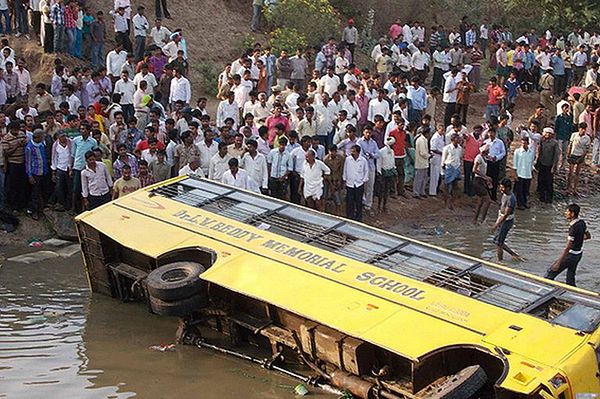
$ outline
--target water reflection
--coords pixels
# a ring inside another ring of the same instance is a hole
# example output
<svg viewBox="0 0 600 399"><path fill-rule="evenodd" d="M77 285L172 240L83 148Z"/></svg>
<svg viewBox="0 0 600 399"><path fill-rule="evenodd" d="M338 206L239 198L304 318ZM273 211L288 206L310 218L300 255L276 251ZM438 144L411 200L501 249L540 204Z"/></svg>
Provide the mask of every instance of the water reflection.
<svg viewBox="0 0 600 399"><path fill-rule="evenodd" d="M557 203L533 210L517 211L515 226L511 231L507 240L508 244L527 260L523 262L514 261L505 253L505 262L508 266L542 276L550 265L558 258L566 243L568 224L563 215L566 203ZM446 234L436 235L430 235L422 232L417 234L415 238L484 259L495 260L495 247L492 241L493 235L490 228L497 214L490 212L486 225L474 225L465 222L473 215L467 215L443 225ZM584 254L577 271L577 282L579 287L600 292L600 281L594 261L600 257L600 227L598 223L600 217L595 204L600 198L594 197L578 201L582 209L581 217L585 219L593 239L584 243ZM565 272L556 279L564 283ZM402 230L402 226L398 226L398 230Z"/></svg>
<svg viewBox="0 0 600 399"><path fill-rule="evenodd" d="M110 298L89 294L80 258L75 256L67 261L62 260L33 265L6 263L0 270L0 398L58 398L174 398L191 397L214 398L234 397L253 398L291 398L293 387L297 382L245 362L191 347L179 347L173 352L157 352L147 349L151 345L172 343L177 321L150 315L142 305L124 304Z"/></svg>

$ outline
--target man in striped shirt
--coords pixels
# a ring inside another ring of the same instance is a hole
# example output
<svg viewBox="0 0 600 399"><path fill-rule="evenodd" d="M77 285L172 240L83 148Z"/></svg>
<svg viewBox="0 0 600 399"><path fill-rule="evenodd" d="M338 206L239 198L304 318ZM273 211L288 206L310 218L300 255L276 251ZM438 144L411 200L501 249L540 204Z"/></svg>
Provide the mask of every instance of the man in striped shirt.
<svg viewBox="0 0 600 399"><path fill-rule="evenodd" d="M40 129L36 129L33 133L33 137L27 144L24 151L25 165L25 169L31 189L31 193L30 204L27 213L35 220L39 220L39 211L44 207L43 192L43 187L45 178L48 173L48 163L46 159L46 149L44 141L44 131Z"/></svg>

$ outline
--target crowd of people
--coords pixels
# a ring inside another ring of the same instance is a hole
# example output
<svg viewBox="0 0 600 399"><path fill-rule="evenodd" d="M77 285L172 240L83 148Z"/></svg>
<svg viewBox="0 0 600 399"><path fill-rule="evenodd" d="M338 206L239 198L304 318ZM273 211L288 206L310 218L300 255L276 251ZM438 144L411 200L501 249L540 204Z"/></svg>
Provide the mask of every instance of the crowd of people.
<svg viewBox="0 0 600 399"><path fill-rule="evenodd" d="M515 38L507 27L483 23L478 27L464 16L455 29L396 21L371 52L372 63L358 68L354 58L360 39L353 20L349 20L338 40L333 37L314 49L283 49L276 53L258 43L225 67L217 82L219 104L213 116L208 110L208 97L192 97L187 46L181 29L169 30L161 21L163 10L168 18L165 1L157 3L157 17L151 30L142 5L133 16L130 0L117 0L109 14L115 33L115 46L105 56L106 30L103 10L93 12L75 1L43 0L33 6L32 30L46 51L57 53L52 80L32 83L26 60L18 56L4 37L0 62L0 184L0 203L16 213L24 211L36 220L46 206L58 211L91 209L143 187L179 175L200 176L354 219L387 211L389 199L404 197L418 201L441 195L450 210L460 192L477 200L474 222L485 220L490 203L500 201L500 215L495 224L499 260L508 248L505 243L516 210L528 209L532 177L537 173L537 192L541 202L553 202L554 174L567 167L569 192L577 195L580 169L591 151L593 165L600 163L600 110L591 96L598 88L599 35L578 28L565 35L551 28L540 35L533 29ZM540 103L525 124L513 127L513 113L523 93L539 92ZM478 122L466 125L473 92L486 92L486 115ZM62 53L89 60L89 67L71 69L62 62ZM495 71L482 89L482 59ZM29 34L19 16L20 2L15 13L18 33ZM506 170L515 170L514 190ZM3 32L11 33L10 17Z"/></svg>

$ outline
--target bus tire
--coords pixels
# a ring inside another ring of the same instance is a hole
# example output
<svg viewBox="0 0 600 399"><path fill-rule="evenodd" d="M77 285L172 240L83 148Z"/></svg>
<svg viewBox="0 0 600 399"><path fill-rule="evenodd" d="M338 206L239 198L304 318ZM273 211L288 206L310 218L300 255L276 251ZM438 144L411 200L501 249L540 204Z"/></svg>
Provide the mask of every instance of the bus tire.
<svg viewBox="0 0 600 399"><path fill-rule="evenodd" d="M423 399L468 399L474 396L488 381L487 375L482 367L477 365L473 365L465 368L450 377L431 392L424 396Z"/></svg>
<svg viewBox="0 0 600 399"><path fill-rule="evenodd" d="M146 285L150 296L163 301L169 302L182 300L197 295L207 296L207 284L198 276L206 270L200 263L183 261L170 263L162 266L149 273L146 279Z"/></svg>
<svg viewBox="0 0 600 399"><path fill-rule="evenodd" d="M158 315L165 316L174 316L181 317L186 316L206 306L207 304L206 297L201 295L195 295L184 299L176 301L168 302L151 296L149 299L152 312Z"/></svg>

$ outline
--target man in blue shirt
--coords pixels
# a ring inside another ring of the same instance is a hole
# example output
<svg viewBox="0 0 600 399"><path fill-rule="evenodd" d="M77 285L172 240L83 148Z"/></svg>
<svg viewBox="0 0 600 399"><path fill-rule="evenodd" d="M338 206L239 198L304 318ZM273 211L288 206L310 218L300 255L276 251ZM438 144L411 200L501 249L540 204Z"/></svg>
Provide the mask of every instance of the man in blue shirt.
<svg viewBox="0 0 600 399"><path fill-rule="evenodd" d="M369 180L365 183L364 198L364 206L368 213L372 214L371 207L372 209L374 188L376 173L376 161L379 157L379 148L376 142L372 138L372 128L368 126L363 129L363 137L358 140L357 145L361 146L361 151L360 155L367 160L369 169Z"/></svg>
<svg viewBox="0 0 600 399"><path fill-rule="evenodd" d="M558 96L562 96L566 89L566 84L565 63L561 56L561 50L557 48L551 58L550 66L553 68L554 82L554 94Z"/></svg>
<svg viewBox="0 0 600 399"><path fill-rule="evenodd" d="M287 190L288 178L292 169L291 154L285 150L289 140L283 135L279 140L277 148L273 148L269 153L267 159L267 164L270 178L269 181L268 186L272 196L284 200L286 196Z"/></svg>
<svg viewBox="0 0 600 399"><path fill-rule="evenodd" d="M407 97L411 102L412 107L409 111L409 122L420 123L423 113L427 107L427 93L425 88L419 85L421 82L418 76L411 79L411 85L407 89Z"/></svg>
<svg viewBox="0 0 600 399"><path fill-rule="evenodd" d="M81 171L85 169L86 165L85 155L88 151L92 151L98 144L96 140L91 137L91 130L88 122L82 122L80 125L80 136L75 137L73 140L71 150L73 160L72 171L72 176L73 180L72 184L73 190L73 206L76 212L81 211L81 193L82 189L81 184Z"/></svg>

